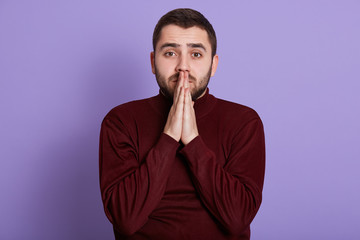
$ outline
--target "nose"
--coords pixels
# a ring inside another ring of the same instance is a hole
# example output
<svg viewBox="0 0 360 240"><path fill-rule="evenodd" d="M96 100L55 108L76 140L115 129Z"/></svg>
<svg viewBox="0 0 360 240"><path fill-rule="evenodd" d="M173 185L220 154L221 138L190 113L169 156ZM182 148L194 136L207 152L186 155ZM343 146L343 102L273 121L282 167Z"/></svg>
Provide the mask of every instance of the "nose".
<svg viewBox="0 0 360 240"><path fill-rule="evenodd" d="M190 72L190 68L189 61L186 56L183 55L178 58L178 62L176 68L176 72L185 71L183 72L187 71Z"/></svg>

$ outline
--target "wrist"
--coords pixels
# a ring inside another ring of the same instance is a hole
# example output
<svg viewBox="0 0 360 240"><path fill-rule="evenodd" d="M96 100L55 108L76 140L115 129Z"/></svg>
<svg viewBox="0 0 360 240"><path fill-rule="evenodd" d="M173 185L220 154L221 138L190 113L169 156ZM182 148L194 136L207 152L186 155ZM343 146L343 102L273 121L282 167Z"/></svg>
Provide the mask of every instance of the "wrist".
<svg viewBox="0 0 360 240"><path fill-rule="evenodd" d="M181 140L184 145L187 145L188 144L198 136L199 136L198 132L197 134L192 135L185 138L182 138Z"/></svg>
<svg viewBox="0 0 360 240"><path fill-rule="evenodd" d="M168 131L164 130L163 133L174 139L175 141L179 142L180 141L180 137L178 137L174 134L172 134Z"/></svg>

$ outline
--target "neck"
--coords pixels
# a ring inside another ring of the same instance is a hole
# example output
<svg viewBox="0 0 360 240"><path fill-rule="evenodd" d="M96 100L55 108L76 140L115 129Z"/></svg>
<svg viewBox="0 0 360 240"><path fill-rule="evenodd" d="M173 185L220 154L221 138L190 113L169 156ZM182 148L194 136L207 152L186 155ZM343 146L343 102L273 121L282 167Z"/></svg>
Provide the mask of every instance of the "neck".
<svg viewBox="0 0 360 240"><path fill-rule="evenodd" d="M195 101L199 99L204 96L207 90L207 87L200 96L194 100L193 98L193 101Z"/></svg>

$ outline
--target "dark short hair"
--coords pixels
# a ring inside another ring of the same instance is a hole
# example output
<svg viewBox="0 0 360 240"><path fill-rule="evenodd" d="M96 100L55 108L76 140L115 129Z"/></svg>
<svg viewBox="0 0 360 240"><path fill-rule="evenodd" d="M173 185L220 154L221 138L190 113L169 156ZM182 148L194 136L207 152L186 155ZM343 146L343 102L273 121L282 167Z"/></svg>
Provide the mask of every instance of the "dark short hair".
<svg viewBox="0 0 360 240"><path fill-rule="evenodd" d="M208 37L212 48L212 57L216 55L217 41L215 32L209 21L199 12L195 10L187 8L180 8L171 11L167 13L161 17L156 26L153 33L153 48L155 53L156 45L159 40L162 28L168 25L173 24L183 28L188 28L196 26L204 30L208 33Z"/></svg>

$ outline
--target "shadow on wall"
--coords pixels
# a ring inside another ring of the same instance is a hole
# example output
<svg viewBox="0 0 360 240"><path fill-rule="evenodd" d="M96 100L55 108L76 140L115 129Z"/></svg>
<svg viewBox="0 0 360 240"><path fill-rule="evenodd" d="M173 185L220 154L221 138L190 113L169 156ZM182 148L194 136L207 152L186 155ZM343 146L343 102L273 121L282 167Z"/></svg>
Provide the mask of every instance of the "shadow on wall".
<svg viewBox="0 0 360 240"><path fill-rule="evenodd" d="M100 194L98 168L98 152L100 124L106 113L112 108L120 104L137 98L141 92L139 81L145 81L146 77L141 74L147 70L139 71L145 68L132 58L130 54L119 53L107 55L96 59L86 70L77 92L78 96L71 96L74 100L73 105L67 107L75 108L76 116L66 116L72 119L69 125L65 126L59 135L51 138L43 150L40 162L44 164L41 168L41 174L37 176L36 192L33 196L37 206L31 206L33 216L29 216L29 219L34 219L33 235L39 239L113 239L112 227L106 218L103 209Z"/></svg>

